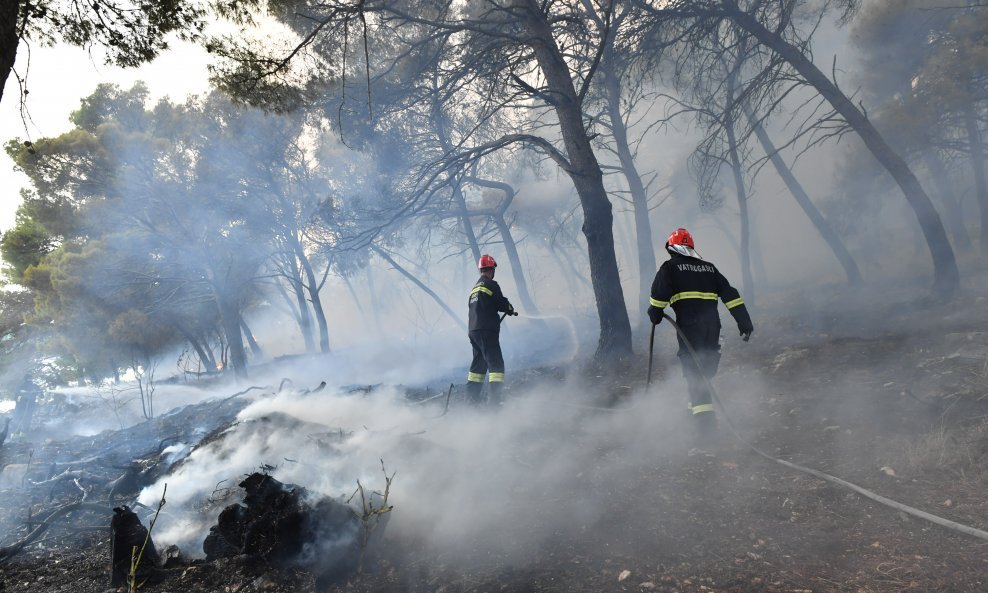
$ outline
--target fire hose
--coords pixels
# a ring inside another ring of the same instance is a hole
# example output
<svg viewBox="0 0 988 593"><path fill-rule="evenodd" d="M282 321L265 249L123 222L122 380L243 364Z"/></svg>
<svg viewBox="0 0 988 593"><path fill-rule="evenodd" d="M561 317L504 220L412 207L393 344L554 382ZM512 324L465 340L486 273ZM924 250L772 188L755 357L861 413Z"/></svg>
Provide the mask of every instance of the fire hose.
<svg viewBox="0 0 988 593"><path fill-rule="evenodd" d="M742 437L725 412L722 415L733 436L741 443L759 455L766 459L848 489L877 502L889 507L953 530L988 541L988 532L937 516L885 497L857 485L823 472L775 457L765 452ZM701 368L698 355L680 326L664 312L663 317L670 323L682 340L694 364ZM719 408L723 411L725 407L712 383L704 373L699 372ZM650 384L655 324L653 324L650 339L648 373L647 382Z"/></svg>
<svg viewBox="0 0 988 593"><path fill-rule="evenodd" d="M768 460L850 490L867 498L886 506L949 529L984 540L988 541L988 532L935 515L885 497L867 489L827 473L778 458L765 452L742 437L725 411L725 407L710 379L703 372L699 373L710 392L713 400L721 410L724 420L735 439L760 456ZM681 328L668 314L663 313L663 317L670 323L682 340L692 361L700 369L699 357L690 341ZM653 324L650 333L647 384L651 384L651 373L654 348L655 324ZM583 408L613 412L631 411L637 404L625 408L615 409L579 405L565 402L558 402ZM443 412L438 417L444 416L448 411L450 398L453 388L452 383L446 395L446 401ZM420 403L441 397L441 394ZM500 316L502 321L507 314Z"/></svg>
<svg viewBox="0 0 988 593"><path fill-rule="evenodd" d="M526 314L522 315L515 309L510 314L514 316L520 315L527 319L541 320L552 319L562 319L566 321L569 328L573 350L569 358L575 357L578 346L575 327L572 321L569 317L562 315L530 315ZM444 416L448 413L452 394L455 385L451 383L446 393L442 393L413 402L411 405L417 406L429 403L441 398L445 398L443 410L436 418L440 418ZM510 312L504 312L499 317L499 326L503 322Z"/></svg>
<svg viewBox="0 0 988 593"><path fill-rule="evenodd" d="M443 410L439 415L433 418L440 418L444 416L448 413L452 393L454 389L454 384L451 383L445 397L445 402ZM420 405L428 403L445 396L441 393L416 402L412 405ZM499 318L499 324L503 323L504 319L512 312L504 312ZM517 312L512 313L517 316Z"/></svg>

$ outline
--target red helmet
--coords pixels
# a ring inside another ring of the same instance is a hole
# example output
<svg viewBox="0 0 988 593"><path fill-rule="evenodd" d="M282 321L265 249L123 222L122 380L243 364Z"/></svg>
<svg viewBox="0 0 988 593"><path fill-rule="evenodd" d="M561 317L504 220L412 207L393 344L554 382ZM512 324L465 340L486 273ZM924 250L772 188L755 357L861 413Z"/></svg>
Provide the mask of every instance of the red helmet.
<svg viewBox="0 0 988 593"><path fill-rule="evenodd" d="M667 245L682 245L690 248L691 249L695 249L693 238L687 230L682 228L679 228L671 234L667 240Z"/></svg>
<svg viewBox="0 0 988 593"><path fill-rule="evenodd" d="M494 258L491 255L485 254L480 257L478 264L478 269L491 268L496 268L497 264Z"/></svg>

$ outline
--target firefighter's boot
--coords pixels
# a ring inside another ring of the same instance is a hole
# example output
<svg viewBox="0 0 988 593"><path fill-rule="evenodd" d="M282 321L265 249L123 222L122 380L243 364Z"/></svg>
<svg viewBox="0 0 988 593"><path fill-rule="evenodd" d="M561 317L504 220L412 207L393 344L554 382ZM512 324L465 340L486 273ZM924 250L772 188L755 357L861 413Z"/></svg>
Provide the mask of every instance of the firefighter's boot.
<svg viewBox="0 0 988 593"><path fill-rule="evenodd" d="M489 387L488 404L494 406L500 406L503 402L503 382L490 382L488 386Z"/></svg>
<svg viewBox="0 0 988 593"><path fill-rule="evenodd" d="M694 425L694 441L695 447L706 450L710 449L716 445L718 440L717 418L714 412L712 410L694 413L692 420Z"/></svg>
<svg viewBox="0 0 988 593"><path fill-rule="evenodd" d="M711 437L717 433L717 419L715 413L712 411L706 411L694 415L694 420L697 427L697 433L706 437Z"/></svg>
<svg viewBox="0 0 988 593"><path fill-rule="evenodd" d="M482 395L483 383L468 380L466 390L466 399L468 404L475 405L479 405L483 403Z"/></svg>

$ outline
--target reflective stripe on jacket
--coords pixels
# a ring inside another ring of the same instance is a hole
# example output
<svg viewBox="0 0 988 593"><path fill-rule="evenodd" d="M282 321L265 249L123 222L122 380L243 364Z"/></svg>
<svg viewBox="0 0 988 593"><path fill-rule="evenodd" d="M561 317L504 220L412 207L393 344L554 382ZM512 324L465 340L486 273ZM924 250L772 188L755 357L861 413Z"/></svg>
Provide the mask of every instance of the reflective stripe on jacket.
<svg viewBox="0 0 988 593"><path fill-rule="evenodd" d="M722 300L738 324L751 324L750 316L739 293L716 268L713 264L699 259L673 254L670 259L661 265L652 284L649 302L651 307L663 309L671 306L676 313L676 320L680 325L693 323L699 318L707 316L717 317L716 304L718 299Z"/></svg>
<svg viewBox="0 0 988 593"><path fill-rule="evenodd" d="M511 304L503 295L497 282L482 275L471 290L469 297L469 331L480 330L498 330L500 326L499 312L505 312L513 310Z"/></svg>

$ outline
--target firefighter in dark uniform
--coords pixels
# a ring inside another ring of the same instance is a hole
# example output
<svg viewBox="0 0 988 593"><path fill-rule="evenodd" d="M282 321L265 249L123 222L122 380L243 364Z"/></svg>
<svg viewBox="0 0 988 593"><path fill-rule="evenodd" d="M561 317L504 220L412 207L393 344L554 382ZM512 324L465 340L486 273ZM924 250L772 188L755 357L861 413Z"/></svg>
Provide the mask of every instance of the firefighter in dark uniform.
<svg viewBox="0 0 988 593"><path fill-rule="evenodd" d="M500 403L500 393L504 378L504 363L499 341L500 320L499 311L511 315L517 315L509 301L503 295L497 282L493 280L497 264L493 257L485 254L480 258L478 265L481 275L469 294L469 328L468 333L473 352L473 358L468 375L467 396L470 403L478 404L482 403L481 394L486 373L489 380L489 403Z"/></svg>
<svg viewBox="0 0 988 593"><path fill-rule="evenodd" d="M38 398L42 393L33 380L31 373L24 374L22 383L15 389L16 399L16 403L13 414L14 434L18 434L22 435L30 432L30 429Z"/></svg>
<svg viewBox="0 0 988 593"><path fill-rule="evenodd" d="M711 380L716 373L720 358L720 345L719 340L721 325L717 309L717 299L722 300L735 320L743 340L748 341L753 330L751 318L739 293L711 263L705 261L696 253L693 239L687 230L680 228L670 235L665 246L671 258L661 265L652 284L648 314L653 324L660 324L665 309L671 306L675 313L675 319L697 354L697 362L693 359L681 336L677 333L679 344L678 354L689 391L689 410L696 420L701 434L710 434L716 426L711 394L703 377Z"/></svg>

